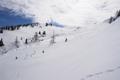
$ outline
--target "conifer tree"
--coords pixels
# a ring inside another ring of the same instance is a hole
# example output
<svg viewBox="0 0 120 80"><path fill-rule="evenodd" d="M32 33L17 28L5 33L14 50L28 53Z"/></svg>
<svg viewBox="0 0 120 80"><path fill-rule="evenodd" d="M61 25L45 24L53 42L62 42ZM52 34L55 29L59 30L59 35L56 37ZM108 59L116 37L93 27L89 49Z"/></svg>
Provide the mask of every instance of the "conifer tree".
<svg viewBox="0 0 120 80"><path fill-rule="evenodd" d="M65 41L66 42L69 40L66 38Z"/></svg>
<svg viewBox="0 0 120 80"><path fill-rule="evenodd" d="M42 35L43 37L46 36L46 31L43 31Z"/></svg>
<svg viewBox="0 0 120 80"><path fill-rule="evenodd" d="M28 44L28 39L25 39L25 44Z"/></svg>
<svg viewBox="0 0 120 80"><path fill-rule="evenodd" d="M0 47L4 46L3 39L1 37L0 43Z"/></svg>
<svg viewBox="0 0 120 80"><path fill-rule="evenodd" d="M41 32L39 30L39 35L41 35Z"/></svg>
<svg viewBox="0 0 120 80"><path fill-rule="evenodd" d="M110 25L113 21L113 17L110 17L109 21Z"/></svg>
<svg viewBox="0 0 120 80"><path fill-rule="evenodd" d="M116 17L116 18L120 17L120 9L118 12L117 10Z"/></svg>
<svg viewBox="0 0 120 80"><path fill-rule="evenodd" d="M3 33L3 29L0 29L0 33Z"/></svg>

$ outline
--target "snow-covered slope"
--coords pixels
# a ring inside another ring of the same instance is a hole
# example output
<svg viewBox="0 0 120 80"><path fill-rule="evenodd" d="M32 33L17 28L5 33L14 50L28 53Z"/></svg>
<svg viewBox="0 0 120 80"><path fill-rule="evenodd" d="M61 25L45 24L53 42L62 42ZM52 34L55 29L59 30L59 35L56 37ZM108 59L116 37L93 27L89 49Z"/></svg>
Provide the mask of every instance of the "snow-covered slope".
<svg viewBox="0 0 120 80"><path fill-rule="evenodd" d="M30 44L26 45L22 44L20 48L16 48L11 50L6 54L0 56L0 80L119 80L120 78L119 74L120 74L120 45L120 26L119 28L120 23L120 19L117 20L111 24L104 23L91 25L84 27L81 28L77 27L67 27L63 28L51 27L43 27L45 28L36 27L32 29L28 27L27 29L25 28L19 29L21 30L11 32L7 31L4 34L0 35L5 41L9 43L15 39L16 35L20 37L18 37L19 39L21 36L29 38L37 31L44 31L44 29L47 33L47 35L48 36L44 37L44 41L37 42ZM56 40L55 38L56 43L52 45L50 45L51 35L52 37L53 31L56 35L57 33ZM66 43L65 40L67 37L68 41ZM7 40L9 39L10 41ZM43 52L44 49L44 54Z"/></svg>
<svg viewBox="0 0 120 80"><path fill-rule="evenodd" d="M0 80L119 80L120 78L119 74L120 74L120 37L120 17L114 22L110 24L106 23L99 23L107 19L111 16L114 16L116 12L120 7L120 0L64 0L0 0L0 6L10 9L14 12L18 14L23 14L27 17L32 17L36 21L42 23L51 21L65 25L63 28L51 26L46 27L42 25L42 26L29 27L31 26L20 28L19 30L11 31L6 31L2 34L0 34L0 38L2 38L5 46L0 48ZM39 33L40 32L46 31L46 36L44 37L38 34L40 40L34 41L31 40L34 38L35 32ZM15 43L16 36L19 41L19 48L16 48ZM52 38L51 38L55 33L55 43L53 44L50 43ZM25 45L25 39L27 38L29 43ZM66 40L67 38L67 42L65 42Z"/></svg>

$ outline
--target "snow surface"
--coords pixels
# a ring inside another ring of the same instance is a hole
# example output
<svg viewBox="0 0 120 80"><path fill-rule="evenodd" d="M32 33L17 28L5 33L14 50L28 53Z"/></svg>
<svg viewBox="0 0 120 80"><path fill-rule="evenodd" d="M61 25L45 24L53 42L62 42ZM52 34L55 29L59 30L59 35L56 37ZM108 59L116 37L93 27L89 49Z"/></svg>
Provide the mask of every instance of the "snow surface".
<svg viewBox="0 0 120 80"><path fill-rule="evenodd" d="M35 17L35 21L41 21L41 23L49 19L59 23L59 22L65 26L61 28L61 27L50 26L46 27L42 24L42 27L38 26L33 27L27 26L29 27L21 27L20 30L10 31L6 31L2 34L0 34L0 38L4 38L3 39L5 47L0 48L0 80L119 80L120 78L120 25L120 18L111 24L105 23L99 23L112 16L113 16L120 7L120 0L64 0L28 0L0 0L0 6L8 8L13 10L11 11L21 14L25 14L26 17L30 17L31 15ZM39 40L36 42L32 42L28 44L24 44L26 37L30 42L36 32L40 32L46 31L47 35L43 37L39 35ZM16 48L14 43L17 35L19 42L19 48ZM55 43L51 45L50 43L53 32L55 35ZM67 37L68 41L66 43L65 40Z"/></svg>
<svg viewBox="0 0 120 80"><path fill-rule="evenodd" d="M105 23L89 25L89 27L66 27L62 28L54 27L37 27L37 26L33 28L29 27L19 29L21 30L13 31L5 31L4 34L0 34L1 38L2 36L5 41L7 47L10 44L15 40L16 36L18 36L18 38L21 43L20 48L15 48L11 49L5 54L0 56L0 80L119 80L120 78L119 74L120 74L120 44L120 26L119 28L120 23L120 19L117 20L111 24ZM44 29L47 33L47 36L43 38L45 40L36 42L27 45L23 44L24 40L25 37L30 38L34 35L35 31L44 31ZM50 44L51 37L53 33L53 30L56 35L57 35L55 40L56 42L55 44L51 45ZM66 37L68 40L68 42L65 42ZM21 36L23 37L23 40L20 40ZM46 52L42 53L43 49ZM18 57L18 59L17 60L14 58Z"/></svg>

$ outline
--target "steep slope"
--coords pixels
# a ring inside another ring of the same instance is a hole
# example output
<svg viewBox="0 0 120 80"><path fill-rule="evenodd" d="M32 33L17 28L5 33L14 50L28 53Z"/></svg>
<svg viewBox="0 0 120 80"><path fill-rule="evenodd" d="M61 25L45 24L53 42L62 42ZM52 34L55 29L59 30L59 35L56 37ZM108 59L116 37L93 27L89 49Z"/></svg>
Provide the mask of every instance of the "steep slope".
<svg viewBox="0 0 120 80"><path fill-rule="evenodd" d="M120 53L119 55L120 49L120 34L120 26L119 28L120 22L120 18L113 23L111 24L101 23L103 24L93 25L89 25L89 27L87 27L81 28L76 31L74 27L70 32L71 33L63 33L66 35L56 37L56 43L52 45L49 45L49 39L42 42L37 42L33 44L21 47L17 49L9 51L8 53L2 56L0 56L0 79L3 80L31 80L82 80L119 80L120 78L119 76L120 72L120 62L119 64L120 58ZM68 42L63 42L66 37L68 38ZM56 30L56 28L52 28L52 30ZM18 59L15 59L17 55ZM44 49L44 53L42 52ZM48 30L47 28L48 32L50 29ZM57 32L60 30L56 31Z"/></svg>

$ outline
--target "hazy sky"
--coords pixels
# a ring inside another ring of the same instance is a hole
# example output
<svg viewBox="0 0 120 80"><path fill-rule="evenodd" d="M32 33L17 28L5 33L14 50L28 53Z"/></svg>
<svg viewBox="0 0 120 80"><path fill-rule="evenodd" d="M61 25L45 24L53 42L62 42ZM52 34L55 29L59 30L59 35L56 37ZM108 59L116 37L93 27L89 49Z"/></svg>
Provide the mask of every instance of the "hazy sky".
<svg viewBox="0 0 120 80"><path fill-rule="evenodd" d="M92 23L101 22L113 15L115 14L115 13L120 7L119 2L120 4L120 0L0 0L0 24L6 23L10 22L8 23L14 24L14 22L16 23L31 22L32 19L34 23L35 22L45 22L51 20L51 19L57 22L68 25L77 25L84 26L84 24ZM9 21L8 22L4 22L7 21ZM15 16L18 15L20 16ZM6 10L7 9L9 10Z"/></svg>

